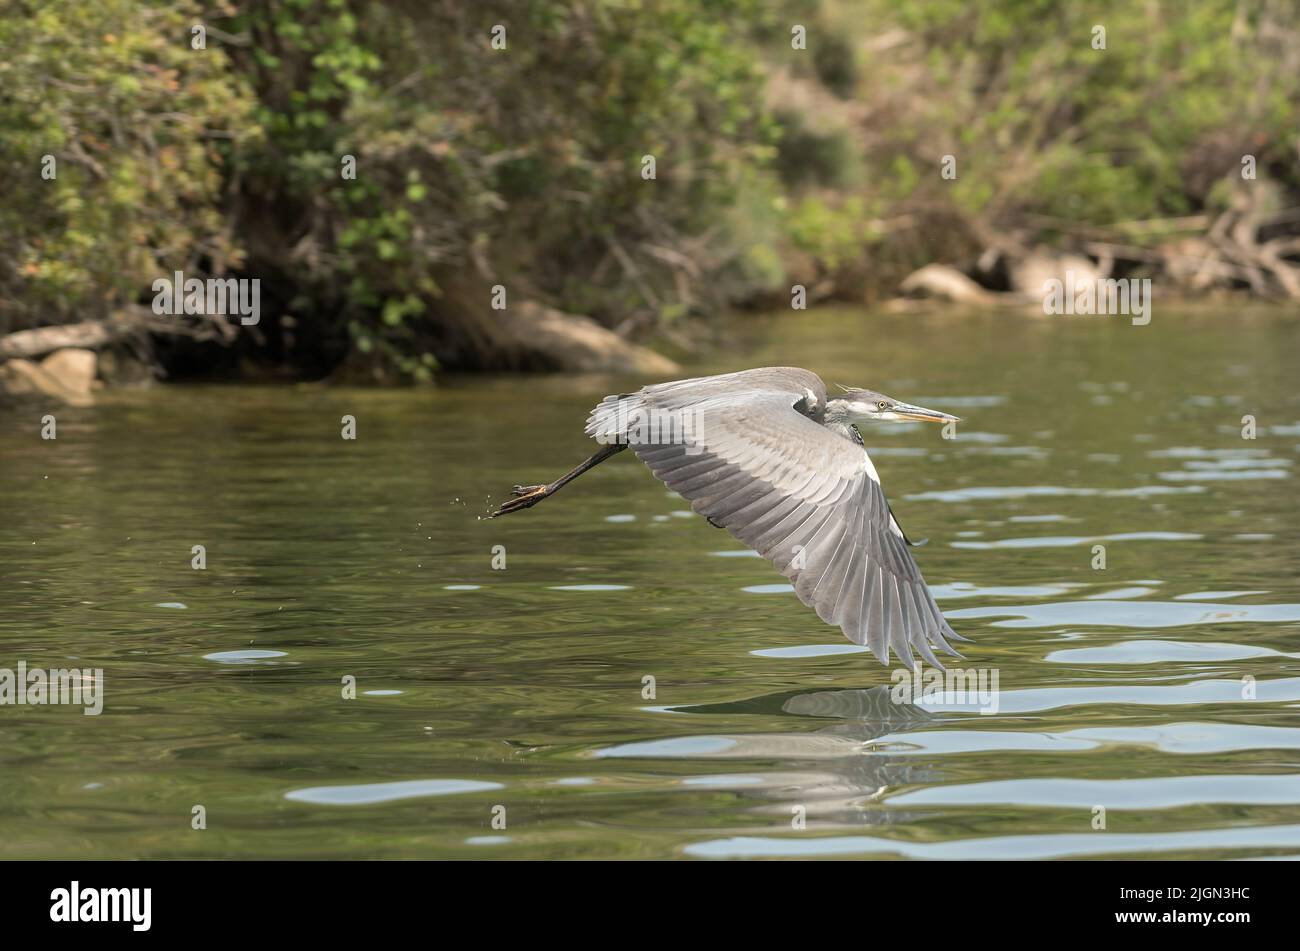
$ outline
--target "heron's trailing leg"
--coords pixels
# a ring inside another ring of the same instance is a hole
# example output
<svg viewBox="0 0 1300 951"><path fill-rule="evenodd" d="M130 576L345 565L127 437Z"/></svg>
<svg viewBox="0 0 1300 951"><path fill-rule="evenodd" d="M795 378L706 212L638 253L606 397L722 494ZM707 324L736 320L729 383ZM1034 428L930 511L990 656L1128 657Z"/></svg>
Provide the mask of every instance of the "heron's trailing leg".
<svg viewBox="0 0 1300 951"><path fill-rule="evenodd" d="M488 517L493 518L525 509L533 506L592 468L626 448L626 444L610 444L604 446L581 464L549 485L515 486L512 493L514 497L506 502L495 512Z"/></svg>

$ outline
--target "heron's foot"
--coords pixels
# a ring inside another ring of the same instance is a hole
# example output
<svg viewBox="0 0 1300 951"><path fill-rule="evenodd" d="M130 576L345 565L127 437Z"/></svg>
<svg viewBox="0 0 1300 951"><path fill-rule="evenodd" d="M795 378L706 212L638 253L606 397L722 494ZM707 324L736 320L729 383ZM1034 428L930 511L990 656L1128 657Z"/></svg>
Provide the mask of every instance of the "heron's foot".
<svg viewBox="0 0 1300 951"><path fill-rule="evenodd" d="M538 503L549 494L548 487L544 485L536 485L534 486L515 486L512 492L512 498L508 500L495 512L488 517L493 518L526 509Z"/></svg>

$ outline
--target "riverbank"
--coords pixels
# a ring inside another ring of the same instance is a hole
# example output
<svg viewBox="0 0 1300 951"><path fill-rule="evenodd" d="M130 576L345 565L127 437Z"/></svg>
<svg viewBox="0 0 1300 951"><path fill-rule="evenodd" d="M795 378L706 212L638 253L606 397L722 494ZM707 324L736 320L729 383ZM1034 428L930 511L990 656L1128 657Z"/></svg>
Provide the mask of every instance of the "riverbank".
<svg viewBox="0 0 1300 951"><path fill-rule="evenodd" d="M1214 0L1133 8L1115 1L1042 18L1007 0L970 11L936 1L721 5L692 0L471 5L408 9L366 0L207 17L197 1L108 0L91 8L52 2L28 23L0 22L0 171L14 187L0 212L0 359L39 361L59 348L92 349L128 377L426 382L447 371L664 371L713 339L715 318L726 311L929 296L996 308L1040 298L1045 279L1149 281L1156 296L1300 301L1300 177L1295 103L1300 102L1300 28L1274 11ZM178 273L195 280L257 284L261 314L154 312L156 285Z"/></svg>

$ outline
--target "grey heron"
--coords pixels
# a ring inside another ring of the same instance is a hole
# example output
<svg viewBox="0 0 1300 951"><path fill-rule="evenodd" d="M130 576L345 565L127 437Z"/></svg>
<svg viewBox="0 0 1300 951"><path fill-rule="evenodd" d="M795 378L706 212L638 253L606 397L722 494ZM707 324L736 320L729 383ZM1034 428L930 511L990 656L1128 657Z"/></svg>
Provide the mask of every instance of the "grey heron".
<svg viewBox="0 0 1300 951"><path fill-rule="evenodd" d="M915 420L943 423L960 421L957 417L900 401L868 389L847 389L830 399L821 377L803 368L774 367L651 385L635 392L608 396L591 411L585 429L602 447L579 466L548 485L515 486L513 495L490 518L528 509L616 453L630 447L662 482L691 502L692 509L773 563L792 582L796 595L825 622L839 626L851 642L865 646L888 667L891 648L900 661L914 668L913 649L934 666L943 669L931 646L960 658L948 640L967 641L952 630L933 599L908 548L914 546L895 519L856 424L870 421Z"/></svg>

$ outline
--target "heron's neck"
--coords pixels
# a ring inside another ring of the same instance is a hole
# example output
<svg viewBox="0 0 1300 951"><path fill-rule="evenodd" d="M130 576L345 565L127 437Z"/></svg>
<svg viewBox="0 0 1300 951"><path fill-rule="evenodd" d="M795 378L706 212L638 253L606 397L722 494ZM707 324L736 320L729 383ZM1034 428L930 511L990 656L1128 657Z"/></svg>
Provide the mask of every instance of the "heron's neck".
<svg viewBox="0 0 1300 951"><path fill-rule="evenodd" d="M859 446L864 446L864 442L857 428L845 418L832 418L829 412L822 424L829 430L853 442Z"/></svg>
<svg viewBox="0 0 1300 951"><path fill-rule="evenodd" d="M838 435L848 439L860 446L864 444L861 435L852 423L848 411L846 402L838 399L827 400L823 421L825 427Z"/></svg>

